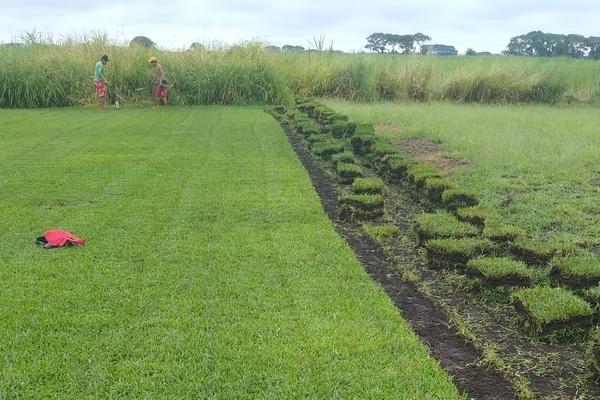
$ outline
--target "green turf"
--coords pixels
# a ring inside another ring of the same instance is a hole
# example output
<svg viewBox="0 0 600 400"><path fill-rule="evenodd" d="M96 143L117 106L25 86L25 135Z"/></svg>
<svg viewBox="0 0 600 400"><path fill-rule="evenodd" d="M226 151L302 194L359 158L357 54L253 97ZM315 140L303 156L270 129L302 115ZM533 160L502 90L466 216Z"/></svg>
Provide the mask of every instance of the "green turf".
<svg viewBox="0 0 600 400"><path fill-rule="evenodd" d="M448 178L453 184L475 193L482 204L496 208L509 223L524 228L529 236L536 239L596 246L600 246L600 204L597 200L600 189L600 136L598 130L600 114L595 106L488 106L445 103L381 103L370 105L323 99L323 103L348 116L352 121L377 125L379 135L389 138L419 137L440 142L445 150L438 157L453 158L457 157L471 162L468 167L459 169ZM508 207L501 204L508 198L512 199Z"/></svg>
<svg viewBox="0 0 600 400"><path fill-rule="evenodd" d="M370 280L349 248L337 234L322 208L308 177L276 122L259 108L216 108L121 109L0 110L4 128L0 136L0 286L0 355L0 399L174 398L257 399L309 398L448 399L460 397L448 377L416 339L384 292ZM87 240L84 247L46 250L34 246L34 239L48 229L64 229Z"/></svg>

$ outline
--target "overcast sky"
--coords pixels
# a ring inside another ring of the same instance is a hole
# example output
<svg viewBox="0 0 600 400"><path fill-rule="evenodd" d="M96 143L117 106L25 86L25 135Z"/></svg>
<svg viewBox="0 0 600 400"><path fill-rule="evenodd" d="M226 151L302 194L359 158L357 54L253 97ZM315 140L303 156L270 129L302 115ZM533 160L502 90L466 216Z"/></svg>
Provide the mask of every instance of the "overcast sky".
<svg viewBox="0 0 600 400"><path fill-rule="evenodd" d="M370 34L378 32L403 35L420 32L432 38L430 44L452 45L462 54L470 47L478 52L487 51L497 54L506 48L512 37L539 30L548 33L600 36L600 2L596 0L429 0L412 1L392 0L218 0L211 1L175 0L23 0L9 3L5 0L0 13L0 43L18 42L23 34L35 32L46 38L51 37L55 43L70 37L79 38L105 34L116 43L127 43L136 36L146 36L163 49L187 49L194 41L208 45L221 44L228 45L257 40L281 47L285 45L301 46L307 49L320 42L328 48L350 52L362 52Z"/></svg>

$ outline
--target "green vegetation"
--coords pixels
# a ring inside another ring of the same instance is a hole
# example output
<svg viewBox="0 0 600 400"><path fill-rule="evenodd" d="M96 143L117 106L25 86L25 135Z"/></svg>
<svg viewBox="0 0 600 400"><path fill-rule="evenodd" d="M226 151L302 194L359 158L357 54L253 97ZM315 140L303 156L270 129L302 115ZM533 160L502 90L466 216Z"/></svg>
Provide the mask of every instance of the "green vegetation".
<svg viewBox="0 0 600 400"><path fill-rule="evenodd" d="M419 243L423 244L430 239L446 238L453 237L457 238L462 237L473 237L478 236L481 232L477 227L468 223L459 221L454 215L446 212L438 213L423 213L416 215L414 219L413 228L419 239Z"/></svg>
<svg viewBox="0 0 600 400"><path fill-rule="evenodd" d="M570 277L600 277L600 256L590 253L580 252L579 254L575 255L559 257L554 258L549 264L563 275Z"/></svg>
<svg viewBox="0 0 600 400"><path fill-rule="evenodd" d="M592 310L590 305L581 298L575 295L570 291L563 288L557 288L538 286L533 288L520 289L514 292L512 296L515 307L523 313L534 332L548 333L554 330L553 324L559 329L567 327L559 323L575 319L580 319L587 327L591 326L591 320Z"/></svg>
<svg viewBox="0 0 600 400"><path fill-rule="evenodd" d="M528 268L524 262L504 257L478 257L467 262L467 272L483 280L484 282L491 281L507 285L515 283L520 284L528 287L534 277L533 271Z"/></svg>
<svg viewBox="0 0 600 400"><path fill-rule="evenodd" d="M92 109L0 110L5 128L0 136L0 218L2 225L0 252L0 347L2 351L0 398L362 398L463 398L417 338L380 287L374 284L327 218L306 174L277 123L260 109L227 107L173 108L166 110ZM35 238L52 228L65 229L87 240L85 247L46 250L34 246Z"/></svg>
<svg viewBox="0 0 600 400"><path fill-rule="evenodd" d="M337 164L343 163L350 164L356 164L359 162L355 157L353 153L349 152L342 152L344 153L333 154L331 157L332 162L337 166Z"/></svg>
<svg viewBox="0 0 600 400"><path fill-rule="evenodd" d="M325 50L296 53L273 52L261 42L250 42L231 46L195 47L186 51L163 51L140 44L131 46L110 41L105 35L68 39L55 44L32 36L24 46L0 46L3 67L0 73L0 108L17 108L92 106L95 102L91 76L94 64L102 54L108 54L111 60L106 71L109 82L129 99L128 105L142 105L152 94L133 90L152 83L153 75L146 62L150 55L156 55L165 68L170 85L169 102L173 105L266 105L289 104L294 96L313 97L331 97L364 103L380 101L448 101L464 103L507 104L535 103L554 104L564 102L596 102L600 95L598 70L592 61L560 58L480 56L460 57L441 57L417 55L375 54L341 54ZM341 125L333 129L337 135Z"/></svg>
<svg viewBox="0 0 600 400"><path fill-rule="evenodd" d="M453 238L444 238L428 240L424 245L430 266L434 268L453 268L464 269L467 262L471 259L486 255L494 254L497 250L497 245L490 240L472 237L465 237Z"/></svg>
<svg viewBox="0 0 600 400"><path fill-rule="evenodd" d="M84 390L88 397L152 394L189 395L191 386L200 385L198 396L367 397L398 391L419 398L437 385L444 387L442 398L457 396L434 364L424 360L397 379L407 360L396 341L406 340L385 297L368 283L343 244L326 235L331 226L315 219L320 205L301 191L306 185L277 126L258 109L173 108L167 115L138 109L152 94L132 90L153 81L146 59L156 54L170 75L170 105L271 105L297 131L344 185L338 211L342 220L375 220L385 216L383 181L409 190L431 214L418 215L414 225L432 268L465 268L487 282L509 277L514 285L528 285L524 264L540 266L534 276L561 289L541 287L514 293L513 303L536 333L591 324L589 303L598 304L598 258L586 252L600 249L598 112L600 72L592 61L507 57L445 57L345 54L323 51L294 54L273 53L259 43L182 52L167 52L109 44L104 36L60 44L36 43L0 49L5 66L0 72L0 109L96 105L90 74L94 63L105 52L112 58L107 72L110 82L129 99L120 111L60 110L1 112L10 131L0 137L5 180L0 186L5 239L0 277L9 286L2 309L1 347L8 350L0 388L0 398L19 390L26 397L46 397L59 389L73 399ZM91 239L88 247L50 252L22 248L49 225L59 225ZM417 161L399 151L392 139L424 138L443 146L446 152ZM388 247L398 232L397 226L361 223L367 236ZM466 159L462 168L444 172L434 163L451 159ZM349 289L360 292L361 308L346 299ZM417 344L407 357L421 359L422 349ZM331 288L323 305L310 302ZM547 303L565 302L565 307L549 310ZM419 379L404 386L416 368ZM447 215L446 219L427 221L430 215ZM303 304L290 303L289 291ZM319 102L299 96L323 96ZM476 286L461 277L464 288ZM406 271L414 282L418 273Z"/></svg>
<svg viewBox="0 0 600 400"><path fill-rule="evenodd" d="M470 162L470 167L454 171L447 179L458 188L476 195L480 206L496 210L505 223L525 230L529 238L558 244L577 244L587 247L600 246L600 203L596 201L599 192L600 138L596 132L600 122L600 115L595 107L510 106L494 107L440 103L419 104L411 103L380 103L368 106L333 100L323 99L323 103L346 115L358 124L370 123L376 126L389 128L378 130L378 136L391 139L417 137L443 143L444 147Z"/></svg>
<svg viewBox="0 0 600 400"><path fill-rule="evenodd" d="M339 196L338 201L339 215L341 219L350 221L355 220L375 220L381 218L384 214L384 200L382 195L378 194L347 194Z"/></svg>
<svg viewBox="0 0 600 400"><path fill-rule="evenodd" d="M364 172L363 168L359 165L352 163L346 163L342 162L337 164L337 178L340 183L348 184L352 184L355 179L364 177Z"/></svg>
<svg viewBox="0 0 600 400"><path fill-rule="evenodd" d="M596 286L600 283L600 256L587 252L579 251L578 253L553 258L549 264L551 269L550 275L551 279L559 285L563 285L572 289L587 289L591 287Z"/></svg>
<svg viewBox="0 0 600 400"><path fill-rule="evenodd" d="M358 178L353 181L352 186L352 191L356 194L383 194L384 189L384 185L383 181L379 178Z"/></svg>

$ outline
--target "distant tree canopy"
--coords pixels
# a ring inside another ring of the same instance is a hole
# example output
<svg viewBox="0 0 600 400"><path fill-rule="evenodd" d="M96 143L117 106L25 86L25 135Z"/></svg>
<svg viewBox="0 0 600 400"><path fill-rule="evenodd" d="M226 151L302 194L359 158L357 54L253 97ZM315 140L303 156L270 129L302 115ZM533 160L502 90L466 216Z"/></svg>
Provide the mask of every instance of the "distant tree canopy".
<svg viewBox="0 0 600 400"><path fill-rule="evenodd" d="M269 45L265 46L265 49L274 52L280 52L283 50L279 47L274 45Z"/></svg>
<svg viewBox="0 0 600 400"><path fill-rule="evenodd" d="M285 52L301 52L305 51L305 48L301 46L285 45L282 47L282 51Z"/></svg>
<svg viewBox="0 0 600 400"><path fill-rule="evenodd" d="M396 34L382 33L372 33L367 39L368 44L363 47L377 53L383 53L387 52L394 53L400 53L407 54L414 53L416 45L423 47L425 43L431 40L430 37L421 33L400 35Z"/></svg>
<svg viewBox="0 0 600 400"><path fill-rule="evenodd" d="M443 56L455 56L459 53L454 46L439 44L435 44L431 45L426 45L422 46L422 54L434 55Z"/></svg>
<svg viewBox="0 0 600 400"><path fill-rule="evenodd" d="M155 48L156 46L154 42L148 38L144 36L137 36L132 39L130 43L130 47L137 46L139 46L147 48Z"/></svg>
<svg viewBox="0 0 600 400"><path fill-rule="evenodd" d="M477 52L473 49L472 48L468 48L465 53L466 56L485 55L494 55L490 52L485 51L483 52Z"/></svg>
<svg viewBox="0 0 600 400"><path fill-rule="evenodd" d="M503 53L509 55L529 56L540 57L562 57L600 59L600 37L585 37L581 35L573 34L564 35L560 34L545 33L540 31L533 31L523 35L513 37Z"/></svg>
<svg viewBox="0 0 600 400"><path fill-rule="evenodd" d="M206 49L204 45L200 43L197 42L193 42L190 47L189 50L189 51L193 51L206 52Z"/></svg>

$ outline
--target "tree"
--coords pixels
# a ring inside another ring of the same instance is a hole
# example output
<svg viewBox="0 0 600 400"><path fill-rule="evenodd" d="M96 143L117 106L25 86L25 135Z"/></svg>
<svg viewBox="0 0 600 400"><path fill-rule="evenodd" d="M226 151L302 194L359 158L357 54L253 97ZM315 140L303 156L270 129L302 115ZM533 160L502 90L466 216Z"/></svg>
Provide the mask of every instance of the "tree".
<svg viewBox="0 0 600 400"><path fill-rule="evenodd" d="M589 59L598 60L600 59L600 37L588 37L585 41Z"/></svg>
<svg viewBox="0 0 600 400"><path fill-rule="evenodd" d="M583 58L589 55L592 50L591 41L581 35L571 34L567 35L547 33L539 31L533 31L526 34L511 38L505 54L525 56L544 57L558 57Z"/></svg>
<svg viewBox="0 0 600 400"><path fill-rule="evenodd" d="M146 48L156 48L156 46L154 42L148 38L144 36L137 36L132 39L130 43L130 47L139 46Z"/></svg>
<svg viewBox="0 0 600 400"><path fill-rule="evenodd" d="M301 52L305 51L305 48L301 46L285 45L282 47L282 51L285 52Z"/></svg>
<svg viewBox="0 0 600 400"><path fill-rule="evenodd" d="M368 44L363 47L377 53L383 53L387 51L391 53L396 53L410 54L415 52L415 43L417 43L421 48L425 42L431 40L431 38L421 33L400 35L396 34L384 33L378 32L380 33L374 33L367 37Z"/></svg>
<svg viewBox="0 0 600 400"><path fill-rule="evenodd" d="M374 33L367 37L368 44L364 47L377 53L384 53L388 44L388 34L380 33Z"/></svg>
<svg viewBox="0 0 600 400"><path fill-rule="evenodd" d="M415 40L414 35L406 34L408 35L403 35L399 36L399 46L402 50L402 53L407 54L413 53L415 49Z"/></svg>
<svg viewBox="0 0 600 400"><path fill-rule="evenodd" d="M266 47L265 45L265 50L271 51L274 52L280 52L283 50L279 47L274 45L267 45Z"/></svg>
<svg viewBox="0 0 600 400"><path fill-rule="evenodd" d="M546 38L544 33L540 31L533 31L523 35L512 37L507 48L506 54L510 55L531 56L541 56L548 55L548 51L546 43Z"/></svg>
<svg viewBox="0 0 600 400"><path fill-rule="evenodd" d="M193 51L206 52L206 49L204 45L202 44L197 42L193 42L190 47L189 51Z"/></svg>
<svg viewBox="0 0 600 400"><path fill-rule="evenodd" d="M564 41L568 56L574 58L584 58L589 51L587 44L586 38L584 36L575 34L570 34L565 36Z"/></svg>
<svg viewBox="0 0 600 400"><path fill-rule="evenodd" d="M419 50L420 49L428 42L431 41L431 37L430 37L419 32L418 32L413 35L414 43L419 46Z"/></svg>
<svg viewBox="0 0 600 400"><path fill-rule="evenodd" d="M439 44L435 44L433 45L427 45L422 47L426 50L424 54L436 55L441 56L456 56L458 53L454 46Z"/></svg>

